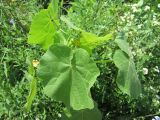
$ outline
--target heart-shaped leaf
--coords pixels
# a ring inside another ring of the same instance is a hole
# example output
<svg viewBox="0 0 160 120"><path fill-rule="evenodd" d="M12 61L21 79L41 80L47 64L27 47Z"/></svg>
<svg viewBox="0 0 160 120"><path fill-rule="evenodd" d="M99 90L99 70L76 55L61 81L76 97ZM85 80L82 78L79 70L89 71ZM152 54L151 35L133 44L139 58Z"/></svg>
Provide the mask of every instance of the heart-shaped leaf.
<svg viewBox="0 0 160 120"><path fill-rule="evenodd" d="M40 63L40 65L38 71L38 77L43 80L44 86L44 93L55 100L64 102L67 107L71 106L74 110L78 110L87 108L91 109L95 106L90 96L90 89L93 85L96 80L97 76L99 75L99 71L96 65L89 55L85 50L80 48L75 50L70 50L72 49L68 47L63 45L54 45L49 48L49 49L42 57Z"/></svg>
<svg viewBox="0 0 160 120"><path fill-rule="evenodd" d="M54 43L54 34L56 31L57 27L59 23L58 14L58 0L52 0L52 1L49 6L48 9L44 9L39 12L34 18L32 22L31 27L29 33L28 43L31 44L39 44L43 49L47 50L49 47L50 46Z"/></svg>

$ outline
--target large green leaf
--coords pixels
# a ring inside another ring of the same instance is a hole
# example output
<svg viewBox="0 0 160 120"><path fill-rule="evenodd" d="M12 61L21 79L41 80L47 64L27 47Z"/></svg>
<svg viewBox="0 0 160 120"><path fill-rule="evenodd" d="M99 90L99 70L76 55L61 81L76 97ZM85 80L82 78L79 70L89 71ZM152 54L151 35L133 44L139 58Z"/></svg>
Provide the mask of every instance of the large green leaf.
<svg viewBox="0 0 160 120"><path fill-rule="evenodd" d="M70 110L70 111L66 109L65 109L64 113L65 111L65 115L63 117L62 115L62 120L102 120L102 116L101 113L96 106L92 109L85 109L77 111L73 110Z"/></svg>
<svg viewBox="0 0 160 120"><path fill-rule="evenodd" d="M71 50L69 47L61 45L54 45L49 48L49 49L42 57L40 63L40 65L38 71L38 77L43 80L44 88L44 93L55 100L64 102L67 107L71 106L74 110L78 110L87 108L91 109L95 106L90 96L90 89L93 85L96 80L97 76L99 75L99 71L95 63L91 60L89 55L85 50L80 48L75 50Z"/></svg>
<svg viewBox="0 0 160 120"><path fill-rule="evenodd" d="M123 51L119 50L117 50L114 55L113 59L115 64L119 69L117 79L116 83L117 82L119 88L125 93L129 95L134 98L136 98L140 95L141 91L141 85L136 72L135 65L131 57L130 59Z"/></svg>
<svg viewBox="0 0 160 120"><path fill-rule="evenodd" d="M39 12L34 18L32 22L31 27L29 33L28 43L31 44L38 44L42 46L42 48L46 50L47 49L54 43L54 34L56 31L58 24L59 26L58 11L58 0L52 0L52 1L49 6L48 9L44 9Z"/></svg>
<svg viewBox="0 0 160 120"><path fill-rule="evenodd" d="M111 39L112 39L112 34L108 34L102 37L98 37L97 35L83 31L82 30L80 41L80 47L84 48L85 49L90 53L93 51L91 50L97 47L97 46Z"/></svg>

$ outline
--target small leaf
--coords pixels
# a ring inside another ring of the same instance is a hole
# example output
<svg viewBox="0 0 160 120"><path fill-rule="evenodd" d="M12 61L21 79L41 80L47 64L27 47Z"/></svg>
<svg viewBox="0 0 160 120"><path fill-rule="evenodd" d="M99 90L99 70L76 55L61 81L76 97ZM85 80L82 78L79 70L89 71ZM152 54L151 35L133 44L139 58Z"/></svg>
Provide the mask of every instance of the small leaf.
<svg viewBox="0 0 160 120"><path fill-rule="evenodd" d="M40 61L40 65L38 69L38 77L43 80L44 89L44 93L55 100L64 102L66 106L71 106L73 109L78 110L87 108L92 109L94 106L93 102L90 96L90 89L93 85L96 80L97 76L99 75L99 71L95 63L91 60L89 55L85 50L80 48L73 51L69 47L62 45L54 45L49 48L49 49L42 57Z"/></svg>
<svg viewBox="0 0 160 120"><path fill-rule="evenodd" d="M85 49L90 53L93 51L91 50L97 47L97 46L107 41L112 39L112 34L108 34L103 37L99 37L94 34L83 31L82 30L80 41L80 47L84 48Z"/></svg>
<svg viewBox="0 0 160 120"><path fill-rule="evenodd" d="M119 69L116 82L117 82L118 87L125 93L129 95L134 98L136 98L140 95L141 91L141 85L136 72L135 65L132 59L127 56L121 50L117 50L114 55L113 59L115 64Z"/></svg>

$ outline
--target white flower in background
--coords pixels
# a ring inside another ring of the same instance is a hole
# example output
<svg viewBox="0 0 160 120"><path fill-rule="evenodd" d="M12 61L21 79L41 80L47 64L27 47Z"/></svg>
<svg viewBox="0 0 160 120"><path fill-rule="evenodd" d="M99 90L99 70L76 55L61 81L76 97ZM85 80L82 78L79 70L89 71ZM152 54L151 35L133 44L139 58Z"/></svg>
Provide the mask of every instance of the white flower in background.
<svg viewBox="0 0 160 120"><path fill-rule="evenodd" d="M157 14L155 13L153 13L153 20L155 21L157 18Z"/></svg>
<svg viewBox="0 0 160 120"><path fill-rule="evenodd" d="M132 8L133 13L140 12L140 10L137 5L132 5L131 10Z"/></svg>
<svg viewBox="0 0 160 120"><path fill-rule="evenodd" d="M158 4L158 8L160 9L160 4Z"/></svg>
<svg viewBox="0 0 160 120"><path fill-rule="evenodd" d="M148 69L147 68L143 68L143 74L146 75L148 74Z"/></svg>
<svg viewBox="0 0 160 120"><path fill-rule="evenodd" d="M143 54L142 49L138 49L137 51L137 55L138 54L141 56Z"/></svg>
<svg viewBox="0 0 160 120"><path fill-rule="evenodd" d="M133 4L132 7L138 7L138 4Z"/></svg>
<svg viewBox="0 0 160 120"><path fill-rule="evenodd" d="M139 30L140 29L142 28L142 24L141 24L137 26Z"/></svg>
<svg viewBox="0 0 160 120"><path fill-rule="evenodd" d="M15 23L14 19L10 19L9 24L10 22L13 26Z"/></svg>
<svg viewBox="0 0 160 120"><path fill-rule="evenodd" d="M131 31L128 32L129 35L133 35L133 32Z"/></svg>
<svg viewBox="0 0 160 120"><path fill-rule="evenodd" d="M156 95L157 99L160 100L160 96L158 95Z"/></svg>
<svg viewBox="0 0 160 120"><path fill-rule="evenodd" d="M134 16L134 14L128 14L127 16L126 14L126 19L130 21L131 20L133 20Z"/></svg>
<svg viewBox="0 0 160 120"><path fill-rule="evenodd" d="M156 16L153 16L153 21L156 21Z"/></svg>
<svg viewBox="0 0 160 120"><path fill-rule="evenodd" d="M132 10L133 12L137 12L138 11L137 7L133 6L132 5Z"/></svg>
<svg viewBox="0 0 160 120"><path fill-rule="evenodd" d="M27 117L27 114L24 113L23 116L26 117Z"/></svg>
<svg viewBox="0 0 160 120"><path fill-rule="evenodd" d="M159 116L155 116L152 120L160 120L160 117Z"/></svg>
<svg viewBox="0 0 160 120"><path fill-rule="evenodd" d="M130 15L132 13L129 11L124 14L126 17Z"/></svg>
<svg viewBox="0 0 160 120"><path fill-rule="evenodd" d="M40 120L39 117L36 117L36 120Z"/></svg>
<svg viewBox="0 0 160 120"><path fill-rule="evenodd" d="M160 72L158 67L157 65L154 69L155 72L159 73Z"/></svg>
<svg viewBox="0 0 160 120"><path fill-rule="evenodd" d="M144 11L146 11L150 10L150 6L145 6Z"/></svg>
<svg viewBox="0 0 160 120"><path fill-rule="evenodd" d="M120 18L124 23L125 21L125 17L124 16L120 16Z"/></svg>
<svg viewBox="0 0 160 120"><path fill-rule="evenodd" d="M152 53L149 53L149 56L153 56Z"/></svg>
<svg viewBox="0 0 160 120"><path fill-rule="evenodd" d="M151 85L150 88L151 90L155 90Z"/></svg>
<svg viewBox="0 0 160 120"><path fill-rule="evenodd" d="M132 52L133 56L136 56L136 52Z"/></svg>
<svg viewBox="0 0 160 120"><path fill-rule="evenodd" d="M59 112L58 117L62 117L62 116Z"/></svg>
<svg viewBox="0 0 160 120"><path fill-rule="evenodd" d="M159 22L155 20L154 22L153 20L153 26L160 26L160 22Z"/></svg>

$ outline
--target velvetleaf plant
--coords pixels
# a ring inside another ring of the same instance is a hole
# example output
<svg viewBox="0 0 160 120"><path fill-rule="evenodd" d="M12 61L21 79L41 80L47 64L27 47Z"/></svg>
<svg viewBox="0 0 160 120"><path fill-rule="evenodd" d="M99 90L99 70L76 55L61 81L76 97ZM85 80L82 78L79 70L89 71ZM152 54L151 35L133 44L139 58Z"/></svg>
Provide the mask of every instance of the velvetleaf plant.
<svg viewBox="0 0 160 120"><path fill-rule="evenodd" d="M60 14L59 0L52 0L48 8L40 11L34 18L32 22L29 34L28 43L31 44L39 44L46 52L41 58L38 68L33 70L30 74L32 81L29 95L27 101L25 108L29 111L31 104L36 93L36 82L37 78L40 79L43 85L43 93L57 101L63 102L66 108L64 110L65 115L61 117L66 120L76 120L74 119L83 120L101 120L102 118L101 114L97 107L96 103L92 100L90 90L100 73L95 61L90 57L94 48L103 43L112 39L112 34L108 34L104 36L100 37L92 33L87 32L78 28L71 23L67 18L67 17ZM117 78L117 83L119 88L125 93L132 97L137 98L141 92L141 88L135 68L131 51L127 42L123 39L123 35L118 35L115 41L118 45L120 49L116 51L113 57L113 61L119 70ZM63 34L64 31L61 28L61 23L63 22L69 27L75 30L80 34L76 44L72 40L67 40ZM36 77L33 73L37 73ZM30 68L34 68L31 65Z"/></svg>

